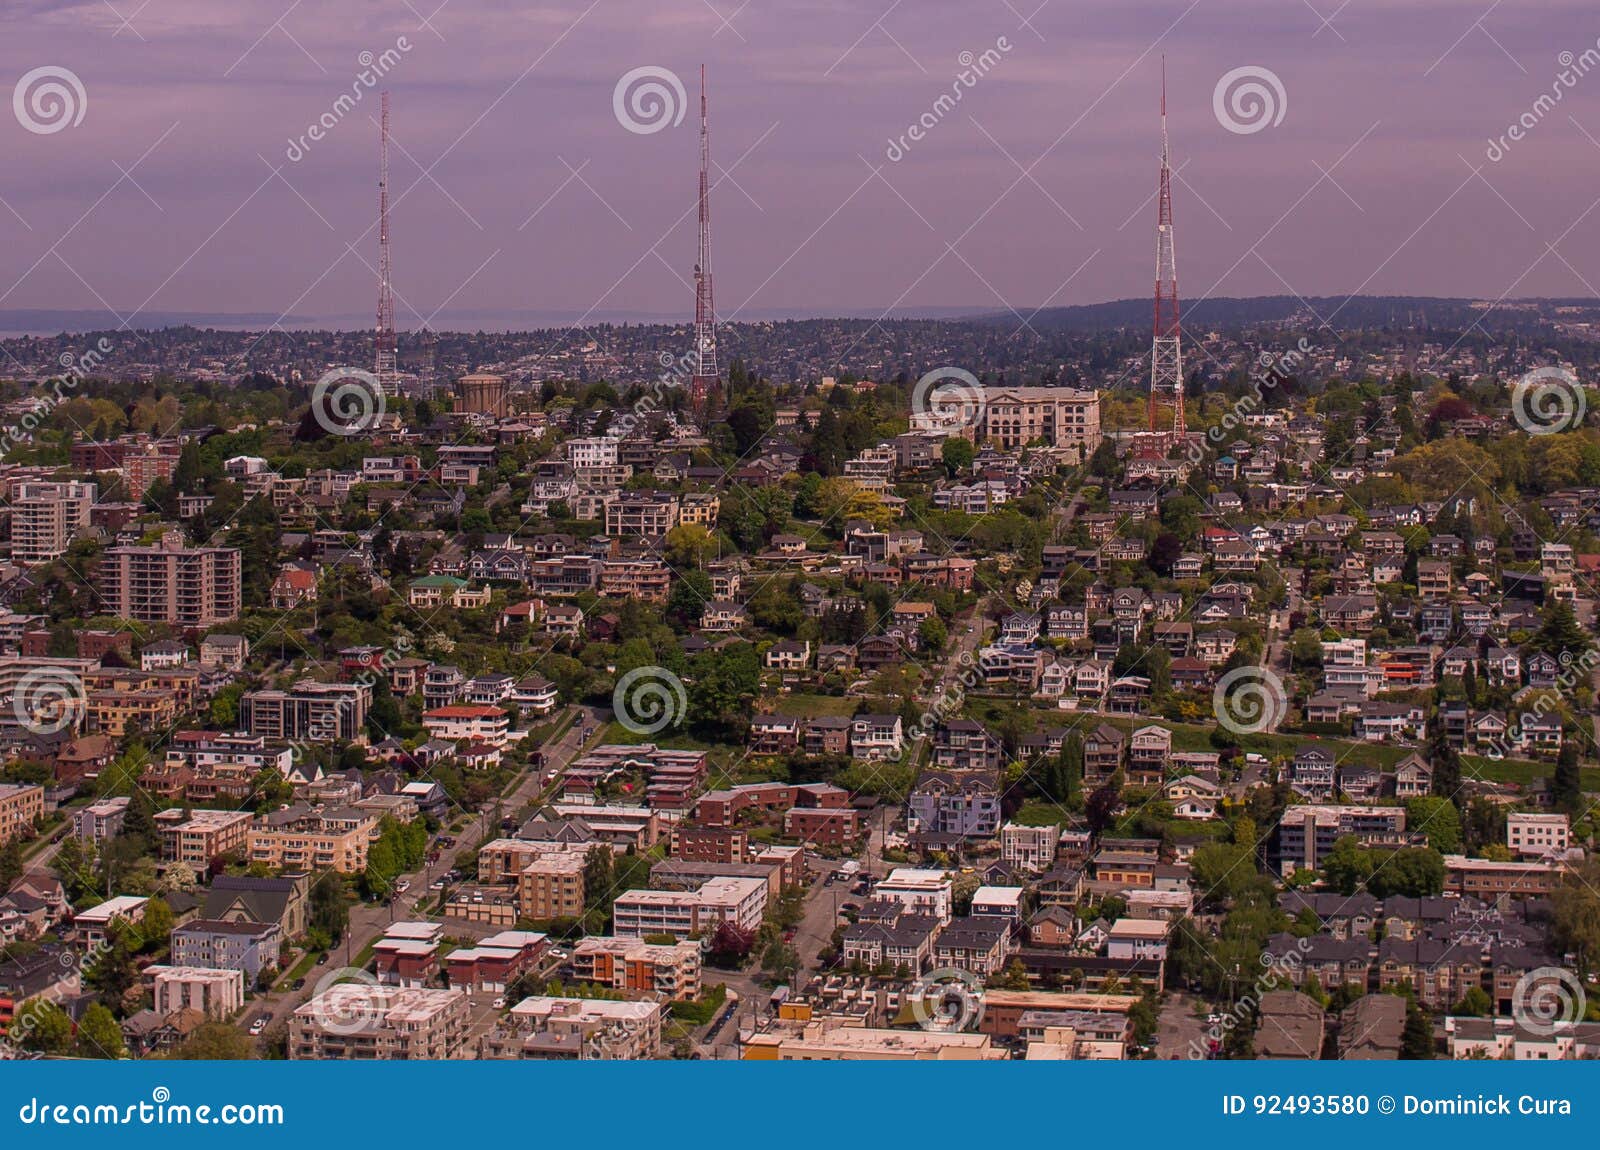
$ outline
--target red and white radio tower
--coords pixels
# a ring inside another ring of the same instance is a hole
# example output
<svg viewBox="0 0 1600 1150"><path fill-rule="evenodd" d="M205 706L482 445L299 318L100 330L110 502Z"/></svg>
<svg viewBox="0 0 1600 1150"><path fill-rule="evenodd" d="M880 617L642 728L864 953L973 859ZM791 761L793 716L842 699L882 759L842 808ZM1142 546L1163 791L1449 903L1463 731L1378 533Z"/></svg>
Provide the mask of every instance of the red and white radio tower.
<svg viewBox="0 0 1600 1150"><path fill-rule="evenodd" d="M394 308L391 281L388 183L388 162L390 95L386 90L381 95L381 126L379 200L379 286L375 338L375 375L386 394L395 395L398 391L397 340L394 323Z"/></svg>
<svg viewBox="0 0 1600 1150"><path fill-rule="evenodd" d="M1149 402L1150 431L1159 434L1158 419L1159 397L1170 394L1174 404L1173 439L1181 439L1185 433L1181 333L1172 212L1170 159L1167 133L1165 64L1163 57L1161 104L1162 144L1159 183L1152 368Z"/></svg>
<svg viewBox="0 0 1600 1150"><path fill-rule="evenodd" d="M711 232L709 202L709 180L710 160L705 68L702 64L700 102L700 159L698 201L698 251L694 274L696 299L695 321L694 371L691 381L691 397L698 408L718 387L717 341L711 263Z"/></svg>

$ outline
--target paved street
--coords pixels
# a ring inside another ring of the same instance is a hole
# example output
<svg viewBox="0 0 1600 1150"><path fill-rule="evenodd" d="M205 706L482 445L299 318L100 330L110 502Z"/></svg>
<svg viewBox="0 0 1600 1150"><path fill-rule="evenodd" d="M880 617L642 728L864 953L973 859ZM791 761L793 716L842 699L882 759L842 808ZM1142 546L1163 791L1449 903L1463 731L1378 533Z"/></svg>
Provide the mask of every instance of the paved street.
<svg viewBox="0 0 1600 1150"><path fill-rule="evenodd" d="M1174 992L1167 995L1158 1018L1156 1057L1169 1060L1174 1055L1181 1059L1190 1059L1191 1048L1203 1050L1207 1047L1205 1020L1195 1017L1194 1008L1196 999L1190 995Z"/></svg>

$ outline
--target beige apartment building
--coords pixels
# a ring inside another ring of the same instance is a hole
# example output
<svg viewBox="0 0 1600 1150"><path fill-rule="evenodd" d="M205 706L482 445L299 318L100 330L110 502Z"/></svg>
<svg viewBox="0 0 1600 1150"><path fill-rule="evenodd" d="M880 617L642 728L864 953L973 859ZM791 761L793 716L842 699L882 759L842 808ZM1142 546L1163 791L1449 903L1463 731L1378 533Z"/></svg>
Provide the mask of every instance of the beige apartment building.
<svg viewBox="0 0 1600 1150"><path fill-rule="evenodd" d="M600 1000L534 996L519 1002L482 1041L480 1055L483 1059L571 1060L630 1060L651 1059L659 1056L663 1005L657 1002Z"/></svg>
<svg viewBox="0 0 1600 1150"><path fill-rule="evenodd" d="M44 816L44 791L41 786L31 785L0 784L0 845L5 845L17 839L32 836L37 821Z"/></svg>
<svg viewBox="0 0 1600 1150"><path fill-rule="evenodd" d="M533 860L517 875L518 911L521 918L537 920L581 916L584 910L585 890L584 877L585 855L577 852L547 853Z"/></svg>
<svg viewBox="0 0 1600 1150"><path fill-rule="evenodd" d="M168 532L157 545L113 547L105 551L97 581L110 613L126 618L187 628L204 628L237 619L242 608L242 554L238 548L188 547L179 532Z"/></svg>
<svg viewBox="0 0 1600 1150"><path fill-rule="evenodd" d="M89 526L91 511L98 492L96 483L23 482L19 484L10 502L11 518L11 557L17 562L27 564L50 561L63 555L77 533Z"/></svg>
<svg viewBox="0 0 1600 1150"><path fill-rule="evenodd" d="M1078 447L1086 458L1101 443L1100 402L1097 392L1063 388L1019 387L985 388L982 418L982 438L1008 449L1021 447L1036 441L1058 447Z"/></svg>
<svg viewBox="0 0 1600 1150"><path fill-rule="evenodd" d="M604 519L606 535L613 536L655 538L662 537L678 525L680 518L680 506L676 495L663 492L631 491L617 494L606 499L604 505Z"/></svg>
<svg viewBox="0 0 1600 1150"><path fill-rule="evenodd" d="M372 700L372 688L364 683L326 683L304 680L287 691L272 689L247 692L239 699L239 721L247 732L275 742L353 740L361 735Z"/></svg>
<svg viewBox="0 0 1600 1150"><path fill-rule="evenodd" d="M366 870L369 846L378 834L378 818L369 812L353 808L325 812L299 807L274 812L249 829L249 861L281 868L331 870L346 874L357 874Z"/></svg>
<svg viewBox="0 0 1600 1150"><path fill-rule="evenodd" d="M470 1023L469 1001L465 990L385 986L350 982L337 984L295 1011L289 1026L288 1058L302 1060L441 1060L459 1057ZM362 1025L354 1029L337 1021L330 1027L325 1020L362 1019Z"/></svg>
<svg viewBox="0 0 1600 1150"><path fill-rule="evenodd" d="M212 859L228 854L236 854L243 857L247 849L252 816L250 812L200 809L190 811L186 817L183 808L173 808L155 814L154 819L160 832L163 860L187 863L198 872L207 868Z"/></svg>

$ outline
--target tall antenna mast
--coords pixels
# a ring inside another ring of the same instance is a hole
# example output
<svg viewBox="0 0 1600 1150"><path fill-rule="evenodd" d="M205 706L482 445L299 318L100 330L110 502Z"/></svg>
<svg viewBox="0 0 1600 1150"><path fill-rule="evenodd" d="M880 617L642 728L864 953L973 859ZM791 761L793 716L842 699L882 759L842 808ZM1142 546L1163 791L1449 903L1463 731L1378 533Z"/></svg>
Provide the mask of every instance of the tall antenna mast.
<svg viewBox="0 0 1600 1150"><path fill-rule="evenodd" d="M1173 437L1180 440L1185 432L1181 338L1172 210L1170 157L1166 118L1166 91L1165 60L1163 55L1160 113L1162 142L1158 200L1158 215L1151 384L1149 402L1150 432L1158 432L1159 396L1170 393L1174 401Z"/></svg>
<svg viewBox="0 0 1600 1150"><path fill-rule="evenodd" d="M385 393L392 395L398 392L397 341L394 323L394 309L391 278L388 179L389 175L388 157L390 112L390 93L386 90L381 93L381 130L379 188L379 291L376 320L375 345L375 374Z"/></svg>
<svg viewBox="0 0 1600 1150"><path fill-rule="evenodd" d="M718 385L717 340L711 264L711 238L709 205L710 165L708 116L705 69L702 64L700 102L700 159L698 201L698 250L694 274L696 295L695 320L694 372L691 382L691 395L697 407L703 403Z"/></svg>

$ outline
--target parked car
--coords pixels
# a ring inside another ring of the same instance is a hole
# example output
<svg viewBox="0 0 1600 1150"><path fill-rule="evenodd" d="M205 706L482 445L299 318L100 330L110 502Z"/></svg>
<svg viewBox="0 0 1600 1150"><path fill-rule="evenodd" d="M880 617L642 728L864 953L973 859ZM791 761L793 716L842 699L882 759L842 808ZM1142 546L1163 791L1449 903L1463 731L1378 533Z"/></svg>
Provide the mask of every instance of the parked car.
<svg viewBox="0 0 1600 1150"><path fill-rule="evenodd" d="M252 1036L258 1036L263 1033L266 1027L268 1020L267 1016L260 1016L253 1021L249 1028L248 1033Z"/></svg>

